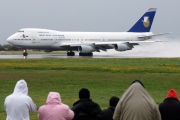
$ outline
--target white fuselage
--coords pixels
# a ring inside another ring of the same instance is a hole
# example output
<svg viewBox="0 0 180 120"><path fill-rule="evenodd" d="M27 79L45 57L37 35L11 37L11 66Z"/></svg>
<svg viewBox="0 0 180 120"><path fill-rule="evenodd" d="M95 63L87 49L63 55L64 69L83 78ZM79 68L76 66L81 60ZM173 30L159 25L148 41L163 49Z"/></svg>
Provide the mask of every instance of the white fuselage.
<svg viewBox="0 0 180 120"><path fill-rule="evenodd" d="M65 32L50 30L46 29L26 28L27 29L22 29L8 38L7 41L11 44L15 46L24 48L25 49L35 49L54 50L65 50L68 48L65 46L72 46L71 48L73 51L73 44L75 45L74 50L77 50L76 46L77 47L82 45L91 44L108 44L109 42L109 49L114 48L113 44L114 45L115 44L132 41L142 41L148 39L150 39L150 37L145 38L141 38L141 36L150 36L154 34L150 32L137 33L129 32Z"/></svg>

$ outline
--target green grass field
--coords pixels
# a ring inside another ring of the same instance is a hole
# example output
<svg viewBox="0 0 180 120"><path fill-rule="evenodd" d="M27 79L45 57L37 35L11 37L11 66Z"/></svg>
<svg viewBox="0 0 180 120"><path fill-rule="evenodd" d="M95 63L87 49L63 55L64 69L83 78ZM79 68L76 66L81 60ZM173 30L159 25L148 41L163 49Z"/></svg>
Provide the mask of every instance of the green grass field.
<svg viewBox="0 0 180 120"><path fill-rule="evenodd" d="M46 100L47 96L50 91L55 91L60 93L61 97L63 103L67 104L71 107L74 102L78 99L78 93L81 88L84 87L89 89L91 93L91 98L100 105L101 108L104 109L108 106L108 101L111 96L116 96L121 97L124 91L128 88L130 84L133 80L138 79L142 81L145 86L147 90L152 96L157 104L161 103L164 99L168 90L174 88L180 94L180 58L146 58L148 59L140 58L141 59L135 58L119 58L103 59L99 58L95 59L87 58L79 58L75 59L71 58L68 59L20 59L4 60L0 60L0 119L5 119L6 116L4 108L4 101L5 97L12 93L15 85L18 80L23 79L27 82L29 90L29 94L32 98L38 107L44 104ZM31 115L31 120L37 120L37 112Z"/></svg>

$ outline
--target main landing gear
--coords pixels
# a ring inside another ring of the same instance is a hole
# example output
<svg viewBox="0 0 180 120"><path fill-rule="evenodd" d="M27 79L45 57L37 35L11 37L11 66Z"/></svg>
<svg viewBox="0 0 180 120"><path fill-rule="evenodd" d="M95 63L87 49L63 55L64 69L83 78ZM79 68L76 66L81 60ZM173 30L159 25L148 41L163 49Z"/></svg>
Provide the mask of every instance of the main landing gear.
<svg viewBox="0 0 180 120"><path fill-rule="evenodd" d="M93 55L92 51L91 53L81 53L80 51L79 56L93 56ZM67 56L75 56L75 53L71 51L69 52L67 52Z"/></svg>
<svg viewBox="0 0 180 120"><path fill-rule="evenodd" d="M75 56L75 53L71 51L69 52L67 52L67 56Z"/></svg>
<svg viewBox="0 0 180 120"><path fill-rule="evenodd" d="M79 56L93 56L93 55L92 51L91 53L81 53L80 51Z"/></svg>

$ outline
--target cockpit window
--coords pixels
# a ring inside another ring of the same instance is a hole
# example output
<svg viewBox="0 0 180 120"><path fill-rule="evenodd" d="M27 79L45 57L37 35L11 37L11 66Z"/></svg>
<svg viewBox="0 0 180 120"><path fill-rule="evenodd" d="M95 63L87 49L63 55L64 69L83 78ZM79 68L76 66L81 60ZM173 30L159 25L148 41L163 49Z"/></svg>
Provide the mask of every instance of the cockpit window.
<svg viewBox="0 0 180 120"><path fill-rule="evenodd" d="M19 30L18 32L25 32L23 30Z"/></svg>

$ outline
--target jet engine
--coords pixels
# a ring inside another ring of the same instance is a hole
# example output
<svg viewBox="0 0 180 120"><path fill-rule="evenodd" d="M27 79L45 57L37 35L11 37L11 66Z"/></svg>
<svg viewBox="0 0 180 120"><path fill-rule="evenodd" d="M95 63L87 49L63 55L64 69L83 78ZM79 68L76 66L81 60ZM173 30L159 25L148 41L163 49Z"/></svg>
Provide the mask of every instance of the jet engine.
<svg viewBox="0 0 180 120"><path fill-rule="evenodd" d="M123 51L130 50L134 47L129 45L130 44L116 44L115 46L115 50L118 51Z"/></svg>
<svg viewBox="0 0 180 120"><path fill-rule="evenodd" d="M90 46L83 45L79 47L78 50L79 52L84 53L90 53L94 51L94 50L95 49Z"/></svg>

